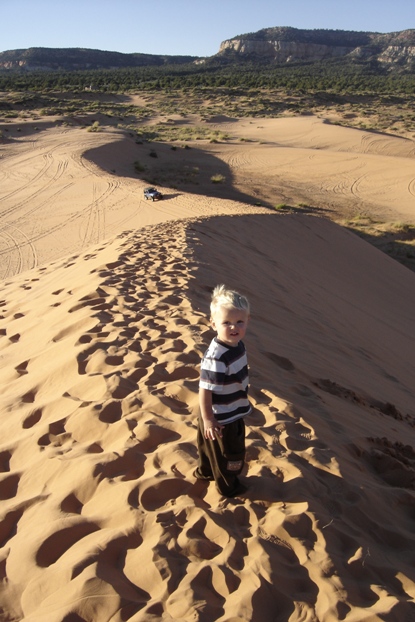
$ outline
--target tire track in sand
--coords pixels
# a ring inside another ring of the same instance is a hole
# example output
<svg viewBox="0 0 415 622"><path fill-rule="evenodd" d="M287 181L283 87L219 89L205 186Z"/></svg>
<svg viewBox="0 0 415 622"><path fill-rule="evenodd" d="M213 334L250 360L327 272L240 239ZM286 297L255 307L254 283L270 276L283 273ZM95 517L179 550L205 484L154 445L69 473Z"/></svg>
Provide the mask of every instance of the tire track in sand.
<svg viewBox="0 0 415 622"><path fill-rule="evenodd" d="M34 268L38 265L38 258L35 246L30 238L20 229L12 225L4 227L0 234L0 240L3 240L7 247L2 249L0 241L0 257L6 256L6 263L1 262L0 274L0 278L4 279L17 273Z"/></svg>
<svg viewBox="0 0 415 622"><path fill-rule="evenodd" d="M0 216L4 216L9 214L31 202L44 192L62 176L68 167L68 159L58 159L56 170L49 179L46 175L55 164L57 159L53 152L62 147L66 146L66 143L61 143L42 155L44 163L42 167L34 177L28 179L22 184L11 192L0 197L0 201L5 201L18 195L26 190L35 186L35 190L19 202L12 205L7 209L1 212ZM46 184L36 187L37 182L43 181L46 177ZM38 156L34 155L26 159L30 161ZM20 160L19 165L23 162Z"/></svg>
<svg viewBox="0 0 415 622"><path fill-rule="evenodd" d="M82 248L101 241L105 235L105 221L106 213L105 204L108 199L120 185L120 181L106 181L107 186L103 192L98 196L98 191L97 182L93 181L93 202L83 210L81 216L87 216L85 226L85 231L82 237ZM81 231L82 226L81 224L80 229Z"/></svg>

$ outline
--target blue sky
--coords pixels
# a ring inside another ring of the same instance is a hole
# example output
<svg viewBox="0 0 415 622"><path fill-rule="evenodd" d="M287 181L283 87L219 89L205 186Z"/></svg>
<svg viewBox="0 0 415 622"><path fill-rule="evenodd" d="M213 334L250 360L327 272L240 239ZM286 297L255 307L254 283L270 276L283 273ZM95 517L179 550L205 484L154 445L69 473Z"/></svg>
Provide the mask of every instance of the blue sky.
<svg viewBox="0 0 415 622"><path fill-rule="evenodd" d="M289 26L308 29L323 28L364 31L389 32L415 28L415 0L50 0L0 0L0 18L1 22L0 51L33 47L80 47L129 53L135 52L176 55L210 56L217 52L221 41L242 34L273 26Z"/></svg>

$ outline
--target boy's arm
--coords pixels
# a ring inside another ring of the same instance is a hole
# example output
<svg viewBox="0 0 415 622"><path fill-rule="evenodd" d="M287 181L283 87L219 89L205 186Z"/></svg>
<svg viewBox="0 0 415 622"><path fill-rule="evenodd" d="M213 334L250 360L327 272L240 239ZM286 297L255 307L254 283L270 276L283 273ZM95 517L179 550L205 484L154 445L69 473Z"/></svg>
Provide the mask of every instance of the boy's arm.
<svg viewBox="0 0 415 622"><path fill-rule="evenodd" d="M199 401L204 427L204 435L206 439L215 440L216 434L222 437L222 430L224 426L217 421L213 413L212 406L212 391L200 387L199 392Z"/></svg>

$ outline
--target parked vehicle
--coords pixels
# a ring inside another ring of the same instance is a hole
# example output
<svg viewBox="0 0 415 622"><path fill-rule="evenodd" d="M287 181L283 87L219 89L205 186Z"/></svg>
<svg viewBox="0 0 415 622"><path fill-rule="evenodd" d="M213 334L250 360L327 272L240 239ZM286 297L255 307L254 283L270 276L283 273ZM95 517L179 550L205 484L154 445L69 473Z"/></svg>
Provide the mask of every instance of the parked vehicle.
<svg viewBox="0 0 415 622"><path fill-rule="evenodd" d="M157 200L161 200L163 197L162 193L157 190L156 188L152 187L148 187L144 189L144 196L146 200L150 199L153 201Z"/></svg>

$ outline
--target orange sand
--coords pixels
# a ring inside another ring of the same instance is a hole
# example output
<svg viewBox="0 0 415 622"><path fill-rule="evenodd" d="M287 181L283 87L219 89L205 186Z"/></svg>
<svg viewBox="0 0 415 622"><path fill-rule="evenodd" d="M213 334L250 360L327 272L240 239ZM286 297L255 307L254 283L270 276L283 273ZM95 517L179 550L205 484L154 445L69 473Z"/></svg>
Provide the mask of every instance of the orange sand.
<svg viewBox="0 0 415 622"><path fill-rule="evenodd" d="M244 622L409 622L415 619L414 489L415 485L415 274L326 219L303 215L285 216L225 199L168 190L165 201L147 204L142 198L143 182L128 175L134 146L115 131L92 134L72 128L25 135L1 147L1 225L0 376L2 384L0 419L0 620L32 622ZM233 165L235 192L246 193L247 180L276 166L283 190L302 181L317 207L323 191L334 206L337 192L379 210L413 222L413 142L375 135L369 147L367 134L308 119L273 121L263 132L280 144L234 145ZM246 496L230 500L220 497L212 484L194 480L198 369L201 354L212 336L207 317L211 288L220 281L239 288L250 298L253 314L246 340L250 364L253 413L247 420ZM94 154L83 155L93 146L101 149Z"/></svg>

